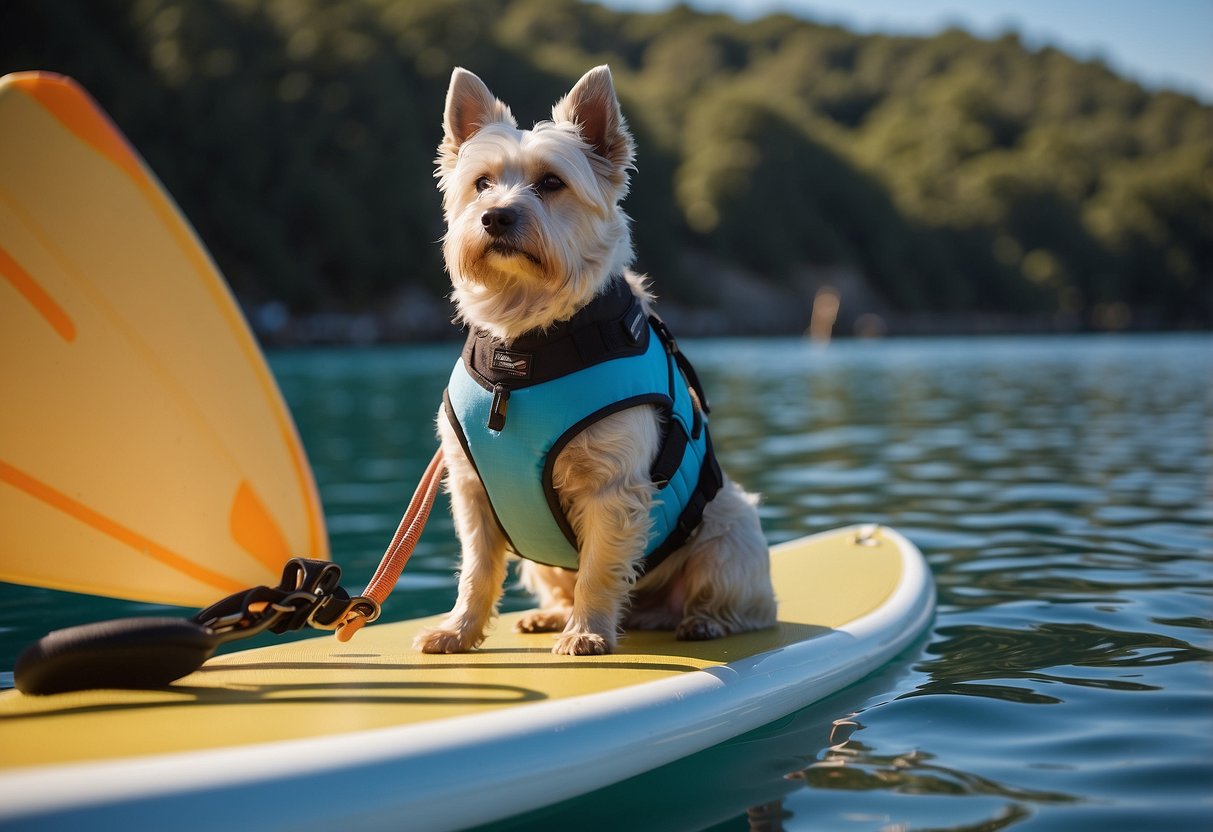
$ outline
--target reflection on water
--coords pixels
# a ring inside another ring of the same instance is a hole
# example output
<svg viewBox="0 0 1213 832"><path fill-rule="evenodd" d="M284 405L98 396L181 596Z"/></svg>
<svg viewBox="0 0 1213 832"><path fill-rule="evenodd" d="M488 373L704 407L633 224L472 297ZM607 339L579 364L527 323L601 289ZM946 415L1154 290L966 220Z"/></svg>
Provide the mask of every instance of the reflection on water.
<svg viewBox="0 0 1213 832"><path fill-rule="evenodd" d="M795 341L711 341L686 345L711 393L713 432L722 463L737 480L763 493L762 520L772 542L851 523L882 521L905 532L927 554L940 592L937 626L921 646L871 680L776 724L647 775L492 828L885 830L902 829L1213 829L1213 558L1212 337L1189 336L856 342L820 349ZM337 560L352 586L371 574L434 447L434 416L457 344L417 348L283 353L271 358L315 467ZM454 597L454 536L447 512L439 510L383 615L400 618L446 610ZM41 628L124 614L114 602L64 602L61 594L0 586L0 644L9 656ZM504 603L518 609L528 600L514 587Z"/></svg>
<svg viewBox="0 0 1213 832"><path fill-rule="evenodd" d="M787 728L765 747L767 766L725 747L674 772L660 771L536 817L549 821L577 819L591 829L730 829L763 828L796 830L1195 829L1213 828L1213 460L1210 433L1213 338L955 340L833 344L825 351L790 342L704 342L687 347L713 395L713 429L724 466L740 480L764 493L763 518L773 542L848 523L879 521L900 528L927 553L940 591L939 617L925 646L908 656L903 671L858 701L837 701L829 735ZM749 782L750 814L735 804L728 823L690 811L733 779ZM497 829L527 829L518 821Z"/></svg>
<svg viewBox="0 0 1213 832"><path fill-rule="evenodd" d="M899 794L976 795L992 795L1010 799L1018 803L1071 803L1078 799L1068 794L1019 788L970 773L949 768L932 762L937 755L915 749L899 755L883 755L859 742L848 742L826 752L821 760L789 777L803 779L809 787L853 791L887 791ZM1023 817L1028 813L1021 808L1014 816Z"/></svg>

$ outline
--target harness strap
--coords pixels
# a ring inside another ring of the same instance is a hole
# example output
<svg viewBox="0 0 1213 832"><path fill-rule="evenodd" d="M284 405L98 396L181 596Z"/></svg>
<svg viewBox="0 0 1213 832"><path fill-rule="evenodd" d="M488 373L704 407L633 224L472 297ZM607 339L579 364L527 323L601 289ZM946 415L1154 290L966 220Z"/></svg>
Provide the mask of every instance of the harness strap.
<svg viewBox="0 0 1213 832"><path fill-rule="evenodd" d="M668 351L672 355L687 381L688 385L695 394L704 413L710 413L710 407L702 384L693 366L687 357L681 351L674 336L662 319L654 313L649 315L649 320Z"/></svg>
<svg viewBox="0 0 1213 832"><path fill-rule="evenodd" d="M650 476L655 486L660 490L664 489L675 475L681 465L689 441L689 437L679 421L670 419L663 442L650 470Z"/></svg>
<svg viewBox="0 0 1213 832"><path fill-rule="evenodd" d="M680 349L674 336L666 324L655 314L649 314L649 321L683 376L691 392L693 415L692 436L688 437L678 420L671 420L661 447L652 469L652 477L659 490L665 488L680 466L689 442L698 439L701 432L705 433L705 453L697 483L675 525L662 543L636 566L644 572L651 571L686 543L700 523L707 506L723 485L723 475L702 414L711 412L703 386L692 364Z"/></svg>
<svg viewBox="0 0 1213 832"><path fill-rule="evenodd" d="M676 524L663 543L645 558L637 563L637 568L645 572L651 571L657 567L674 552L683 546L699 525L708 504L715 496L723 485L723 474L717 459L709 435L705 444L705 455L697 484Z"/></svg>

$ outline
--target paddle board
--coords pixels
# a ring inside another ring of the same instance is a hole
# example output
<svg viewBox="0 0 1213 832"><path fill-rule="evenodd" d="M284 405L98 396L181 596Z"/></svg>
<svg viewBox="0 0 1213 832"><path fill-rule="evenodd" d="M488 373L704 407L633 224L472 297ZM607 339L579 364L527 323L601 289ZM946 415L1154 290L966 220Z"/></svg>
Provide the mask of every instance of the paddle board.
<svg viewBox="0 0 1213 832"><path fill-rule="evenodd" d="M436 618L372 625L347 644L321 637L220 656L170 687L155 691L91 691L34 698L9 690L0 699L0 825L52 829L127 827L184 829L259 828L457 829L521 813L603 787L735 737L821 699L880 668L920 634L933 617L934 588L922 556L910 542L890 528L851 527L782 544L772 550L773 577L779 601L779 624L771 629L705 642L677 642L669 632L629 632L613 656L573 657L551 655L552 635L514 633L515 613L502 615L480 650L464 655L424 655L411 648L412 635Z"/></svg>

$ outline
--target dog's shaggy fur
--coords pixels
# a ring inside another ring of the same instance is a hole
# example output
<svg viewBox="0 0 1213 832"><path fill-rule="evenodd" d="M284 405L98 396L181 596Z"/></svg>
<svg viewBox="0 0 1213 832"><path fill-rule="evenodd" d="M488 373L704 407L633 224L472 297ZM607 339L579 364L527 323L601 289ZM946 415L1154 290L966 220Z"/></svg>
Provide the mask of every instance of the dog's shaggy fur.
<svg viewBox="0 0 1213 832"><path fill-rule="evenodd" d="M520 131L509 109L472 73L456 68L449 87L437 171L448 229L443 246L459 320L507 341L565 320L599 294L615 276L624 275L648 312L652 302L645 280L627 270L633 258L628 219L618 205L627 192L634 147L618 104L609 69L603 65L588 72L552 110L552 119ZM702 523L686 544L657 568L637 580L635 566L646 546L654 488L649 472L660 445L660 415L647 404L606 417L581 433L558 454L552 480L579 543L579 570L571 571L523 561L522 581L540 600L540 609L525 616L518 625L524 632L559 632L553 653L573 655L603 654L615 649L620 625L643 629L674 629L680 639L709 639L772 625L776 618L767 551L757 517L756 498L728 479L707 508ZM506 574L507 543L497 524L484 489L444 413L438 419L462 560L456 604L443 623L418 635L415 646L430 653L469 651L480 644L497 606Z"/></svg>

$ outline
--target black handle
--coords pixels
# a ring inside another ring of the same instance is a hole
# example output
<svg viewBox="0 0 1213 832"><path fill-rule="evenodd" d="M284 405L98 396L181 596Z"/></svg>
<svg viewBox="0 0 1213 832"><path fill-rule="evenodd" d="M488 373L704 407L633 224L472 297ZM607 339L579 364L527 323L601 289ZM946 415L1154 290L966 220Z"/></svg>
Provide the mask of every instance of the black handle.
<svg viewBox="0 0 1213 832"><path fill-rule="evenodd" d="M192 620L177 618L127 618L77 626L51 632L25 649L18 659L14 669L15 686L25 694L42 695L94 688L160 688L198 669L214 652L222 639Z"/></svg>
<svg viewBox="0 0 1213 832"><path fill-rule="evenodd" d="M295 557L285 564L279 587L258 586L233 594L199 612L193 619L169 618L127 618L72 627L50 633L24 650L13 669L16 688L26 694L40 695L98 688L160 688L198 669L221 644L265 632L284 633L308 626L333 630L350 607L359 607L372 619L378 615L378 606L372 599L351 596L340 585L341 567L327 561Z"/></svg>

